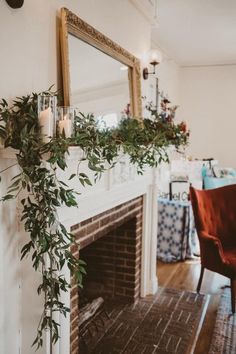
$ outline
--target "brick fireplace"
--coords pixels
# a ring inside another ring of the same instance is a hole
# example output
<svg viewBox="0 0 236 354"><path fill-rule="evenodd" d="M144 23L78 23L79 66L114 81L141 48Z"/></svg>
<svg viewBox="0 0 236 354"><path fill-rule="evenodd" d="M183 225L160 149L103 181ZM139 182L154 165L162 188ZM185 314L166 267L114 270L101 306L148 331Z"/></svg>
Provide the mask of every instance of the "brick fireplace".
<svg viewBox="0 0 236 354"><path fill-rule="evenodd" d="M139 296L144 297L149 294L153 294L157 291L158 285L156 274L156 246L157 224L157 170L148 168L143 175L138 175L134 166L130 165L129 159L124 156L120 159L115 167L106 171L98 182L92 187L88 186L79 191L78 200L79 208L62 207L57 210L59 221L69 230L73 231L81 245L81 258L93 259L96 254L102 250L107 253L100 258L104 261L99 264L99 273L103 273L112 285L110 288L104 285L104 292L122 298L126 301L134 301ZM72 308L71 316L65 316L61 314L54 314L55 321L60 324L60 339L53 347L52 351L48 344L50 340L48 333L46 336L44 354L73 354L78 352L78 332L75 328L78 313L78 292L77 287L72 281L72 290L61 293L61 301L68 307ZM24 304L27 311L35 315L21 327L27 335L27 339L23 345L24 347L34 335L31 329L36 328L42 308L41 302L32 302L28 286L29 280L34 291L38 288L38 279L26 264L22 269L29 277L23 287L20 282L19 290L20 298L24 299ZM78 161L83 159L83 154L79 147L70 147L67 162L68 169L58 171L58 179L69 183L70 187L76 190L78 189L78 182L76 178L69 180L70 174L77 173ZM10 149L1 149L0 156L4 165L8 166L10 160L14 165L15 153ZM70 281L70 269L65 265L62 272L68 282ZM80 164L80 170L89 175L89 170L85 161ZM112 276L108 277L106 269L115 268ZM25 238L25 234L18 224L20 234ZM90 273L97 275L96 269ZM114 254L110 259L106 256ZM20 294L24 290L24 297Z"/></svg>
<svg viewBox="0 0 236 354"><path fill-rule="evenodd" d="M148 168L143 175L138 175L134 166L130 165L129 158L121 157L114 169L108 169L97 183L91 187L89 186L83 189L78 197L78 208L59 208L58 213L60 222L75 234L77 240L80 244L80 255L77 249L72 249L75 255L88 261L87 269L89 273L84 282L85 286L87 281L99 284L103 300L107 296L122 299L128 302L134 301L139 297L144 297L149 294L155 294L158 287L156 272L156 245L157 223L157 170ZM71 308L71 315L66 317L61 315L54 319L60 324L60 339L53 350L53 354L73 354L78 353L78 323L79 305L78 287L73 282L70 291L62 294L61 299L66 306ZM68 170L60 172L59 178L67 183L70 175L77 172L78 157L84 157L78 147L71 147L67 160ZM80 170L90 175L85 161L80 164ZM64 266L63 273L68 281L70 281L70 270ZM77 190L78 182L75 178L70 181L70 187ZM96 269L93 263L96 258ZM105 307L107 302L103 301Z"/></svg>
<svg viewBox="0 0 236 354"><path fill-rule="evenodd" d="M141 258L143 223L143 197L138 197L125 203L119 205L106 211L72 226L71 231L75 234L77 242L80 244L80 255L76 247L72 248L73 254L86 261L87 276L84 281L84 287L88 284L93 284L97 292L97 296L109 297L128 302L133 302L140 297L141 279ZM79 337L78 326L79 302L78 286L72 281L71 297L70 334L70 354L78 354L78 341Z"/></svg>

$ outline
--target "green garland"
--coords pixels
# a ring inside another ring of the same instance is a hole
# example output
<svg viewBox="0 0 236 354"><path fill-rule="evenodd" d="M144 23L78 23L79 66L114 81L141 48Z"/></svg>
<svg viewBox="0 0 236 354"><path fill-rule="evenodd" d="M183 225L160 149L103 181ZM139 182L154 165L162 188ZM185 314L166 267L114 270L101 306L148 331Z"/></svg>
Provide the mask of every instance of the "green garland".
<svg viewBox="0 0 236 354"><path fill-rule="evenodd" d="M64 135L55 137L45 144L40 137L40 128L37 113L37 93L15 99L10 107L5 99L0 100L0 137L5 141L5 147L11 147L16 149L16 159L21 171L13 178L6 195L1 198L2 202L19 196L22 206L22 213L21 220L30 239L23 247L21 251L21 258L31 255L34 270L41 272L41 284L37 287L38 294L44 294L44 308L37 331L37 335L33 343L38 348L43 345L42 335L44 331L50 331L51 343L54 344L59 338L59 324L54 319L53 313L58 312L66 316L69 310L60 299L62 292L68 292L70 285L63 274L63 268L66 264L81 287L83 276L86 272L84 262L74 257L70 251L71 245L76 243L74 237L60 222L57 215L57 208L65 205L69 207L77 206L77 192L70 188L65 182L58 179L57 174L58 167L63 170L67 168L66 159L70 145L79 146L83 151L89 167L94 173L95 180L100 177L107 167L113 168L121 151L129 155L130 163L137 165L137 173L143 173L146 166L155 167L162 161L168 161L167 149L171 144L177 148L187 144L189 135L182 123L178 125L171 123L163 123L156 112L153 119L145 119L141 122L137 120L128 118L122 120L117 128L111 129L99 130L94 115L85 115L81 113L76 117L74 125L74 137L66 139ZM86 174L78 171L79 182L84 186L92 183ZM49 90L43 93L49 95L56 94ZM75 173L69 179L76 178Z"/></svg>

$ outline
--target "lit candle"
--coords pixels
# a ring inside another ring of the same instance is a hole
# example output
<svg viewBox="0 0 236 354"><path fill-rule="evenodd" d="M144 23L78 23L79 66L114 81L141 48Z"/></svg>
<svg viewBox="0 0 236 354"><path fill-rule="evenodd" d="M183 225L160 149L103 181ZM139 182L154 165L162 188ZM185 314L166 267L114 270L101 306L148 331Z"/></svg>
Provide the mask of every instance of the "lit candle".
<svg viewBox="0 0 236 354"><path fill-rule="evenodd" d="M50 107L47 108L39 113L39 123L41 127L41 132L43 141L47 143L50 139L51 138L48 138L53 136L53 116L52 111Z"/></svg>
<svg viewBox="0 0 236 354"><path fill-rule="evenodd" d="M72 121L70 119L69 120L65 114L64 119L59 121L59 130L60 134L62 134L64 129L65 136L66 138L70 138L72 133Z"/></svg>

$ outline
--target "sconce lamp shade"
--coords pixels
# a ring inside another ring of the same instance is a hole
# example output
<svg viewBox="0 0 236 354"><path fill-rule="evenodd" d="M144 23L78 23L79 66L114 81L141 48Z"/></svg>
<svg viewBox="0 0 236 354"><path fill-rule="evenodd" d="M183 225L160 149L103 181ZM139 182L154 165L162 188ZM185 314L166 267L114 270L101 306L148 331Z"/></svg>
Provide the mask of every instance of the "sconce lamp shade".
<svg viewBox="0 0 236 354"><path fill-rule="evenodd" d="M154 50L154 49L150 51L149 54L149 62L152 66L155 62L155 65L160 64L162 60L162 53L158 50Z"/></svg>
<svg viewBox="0 0 236 354"><path fill-rule="evenodd" d="M148 76L154 74L155 74L155 69L157 64L158 65L162 60L162 55L160 51L156 50L151 50L148 54L148 60L149 64L153 66L153 71L151 72L149 72L147 67L146 66L143 70L143 76L144 80L148 79Z"/></svg>
<svg viewBox="0 0 236 354"><path fill-rule="evenodd" d="M20 8L23 6L24 0L6 0L7 3L10 7L15 9Z"/></svg>

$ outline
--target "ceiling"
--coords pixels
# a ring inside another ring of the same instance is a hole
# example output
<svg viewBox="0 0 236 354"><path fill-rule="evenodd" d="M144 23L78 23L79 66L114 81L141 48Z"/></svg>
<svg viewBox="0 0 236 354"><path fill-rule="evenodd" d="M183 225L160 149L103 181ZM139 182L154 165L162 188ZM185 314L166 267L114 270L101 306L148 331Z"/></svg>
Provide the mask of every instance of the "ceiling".
<svg viewBox="0 0 236 354"><path fill-rule="evenodd" d="M177 62L180 66L208 65L223 65L236 64L236 0L158 0L158 20L159 26L152 29L152 42L156 45L169 57Z"/></svg>

